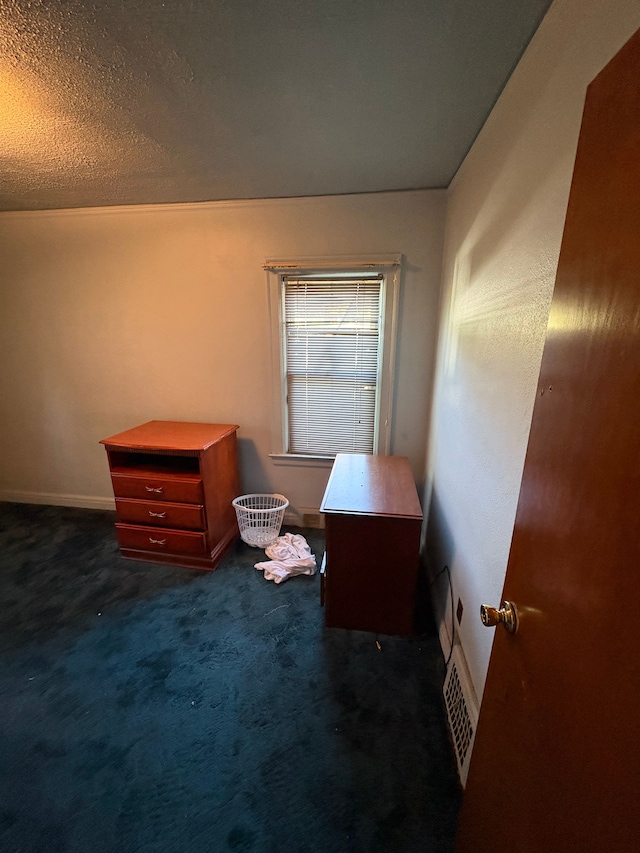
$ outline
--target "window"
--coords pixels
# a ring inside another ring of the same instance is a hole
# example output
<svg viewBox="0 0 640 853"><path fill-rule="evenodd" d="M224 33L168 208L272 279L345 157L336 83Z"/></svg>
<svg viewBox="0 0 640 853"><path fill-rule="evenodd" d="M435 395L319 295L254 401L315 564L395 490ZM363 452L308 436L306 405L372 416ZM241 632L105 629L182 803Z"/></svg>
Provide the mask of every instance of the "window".
<svg viewBox="0 0 640 853"><path fill-rule="evenodd" d="M382 275L366 277L346 275L326 277L304 276L283 276L283 343L286 386L288 452L303 454L334 454L341 451L373 452L378 379L379 334L382 290Z"/></svg>
<svg viewBox="0 0 640 853"><path fill-rule="evenodd" d="M337 452L388 452L395 321L399 257L388 261L377 261L273 262L265 264L271 278L272 326L276 391L280 411L275 424L275 436L278 450L272 457L306 461L332 459Z"/></svg>

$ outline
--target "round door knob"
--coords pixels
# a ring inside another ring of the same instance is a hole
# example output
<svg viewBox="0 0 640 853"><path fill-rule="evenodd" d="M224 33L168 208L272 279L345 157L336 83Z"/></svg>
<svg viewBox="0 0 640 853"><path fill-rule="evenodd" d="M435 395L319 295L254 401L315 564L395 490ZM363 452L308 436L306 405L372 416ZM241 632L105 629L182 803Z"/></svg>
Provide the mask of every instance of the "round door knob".
<svg viewBox="0 0 640 853"><path fill-rule="evenodd" d="M483 624L487 627L492 627L498 624L501 620L500 615L500 611L496 608L484 604L480 606L481 619Z"/></svg>
<svg viewBox="0 0 640 853"><path fill-rule="evenodd" d="M488 605L481 605L480 610L481 622L487 627L491 627L502 624L508 632L513 633L517 630L518 624L517 614L515 606L512 602L507 601L503 601L499 610Z"/></svg>

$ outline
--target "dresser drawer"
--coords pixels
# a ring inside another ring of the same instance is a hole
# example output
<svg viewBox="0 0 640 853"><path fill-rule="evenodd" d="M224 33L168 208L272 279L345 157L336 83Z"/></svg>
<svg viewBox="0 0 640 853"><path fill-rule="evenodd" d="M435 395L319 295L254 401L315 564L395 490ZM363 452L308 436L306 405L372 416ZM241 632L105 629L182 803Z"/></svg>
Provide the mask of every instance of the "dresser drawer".
<svg viewBox="0 0 640 853"><path fill-rule="evenodd" d="M151 525L170 528L178 528L190 530L204 530L206 526L204 507L196 504L172 503L157 501L147 501L124 498L116 498L116 508L119 521L140 525Z"/></svg>
<svg viewBox="0 0 640 853"><path fill-rule="evenodd" d="M160 474L149 473L143 474L121 473L113 471L111 475L115 497L182 503L204 504L204 495L201 477L196 475L176 474Z"/></svg>
<svg viewBox="0 0 640 853"><path fill-rule="evenodd" d="M207 556L206 537L204 533L188 531L179 531L162 528L157 528L117 523L115 524L120 548L147 551L159 553L200 556Z"/></svg>

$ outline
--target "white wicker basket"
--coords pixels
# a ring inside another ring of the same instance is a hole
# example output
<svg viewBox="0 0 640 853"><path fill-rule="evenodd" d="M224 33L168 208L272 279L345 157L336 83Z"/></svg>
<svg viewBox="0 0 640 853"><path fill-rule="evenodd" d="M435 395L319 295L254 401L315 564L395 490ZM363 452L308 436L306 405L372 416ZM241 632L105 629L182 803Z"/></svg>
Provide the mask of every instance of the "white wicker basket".
<svg viewBox="0 0 640 853"><path fill-rule="evenodd" d="M285 511L289 504L288 500L280 494L248 494L235 499L231 502L235 509L242 540L251 546L263 548L275 540L279 535Z"/></svg>

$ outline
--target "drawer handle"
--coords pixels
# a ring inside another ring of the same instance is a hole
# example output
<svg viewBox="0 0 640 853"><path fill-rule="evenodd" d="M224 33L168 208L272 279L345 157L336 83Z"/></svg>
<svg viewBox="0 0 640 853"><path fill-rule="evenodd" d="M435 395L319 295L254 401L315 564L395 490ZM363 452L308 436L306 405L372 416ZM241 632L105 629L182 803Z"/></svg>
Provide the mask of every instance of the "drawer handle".
<svg viewBox="0 0 640 853"><path fill-rule="evenodd" d="M149 515L152 517L160 518L164 518L166 515L166 511L161 512L157 512L149 511Z"/></svg>
<svg viewBox="0 0 640 853"><path fill-rule="evenodd" d="M153 537L149 537L149 541L151 544L164 545L166 544L166 539L160 539L162 540L151 538Z"/></svg>
<svg viewBox="0 0 640 853"><path fill-rule="evenodd" d="M162 493L163 491L163 487L156 487L156 488L148 486L144 486L147 492Z"/></svg>

